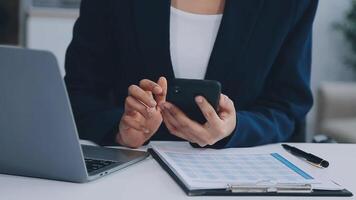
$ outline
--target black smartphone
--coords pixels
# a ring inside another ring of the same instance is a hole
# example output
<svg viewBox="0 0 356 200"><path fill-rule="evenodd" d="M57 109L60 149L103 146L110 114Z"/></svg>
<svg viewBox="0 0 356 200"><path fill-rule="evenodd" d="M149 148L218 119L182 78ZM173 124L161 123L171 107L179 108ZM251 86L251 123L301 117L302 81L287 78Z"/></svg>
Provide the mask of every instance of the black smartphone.
<svg viewBox="0 0 356 200"><path fill-rule="evenodd" d="M168 82L167 101L173 104L179 108L191 119L202 124L206 122L206 120L195 100L195 96L203 96L214 108L217 112L219 103L221 91L221 85L218 81L208 80L183 79L174 79Z"/></svg>

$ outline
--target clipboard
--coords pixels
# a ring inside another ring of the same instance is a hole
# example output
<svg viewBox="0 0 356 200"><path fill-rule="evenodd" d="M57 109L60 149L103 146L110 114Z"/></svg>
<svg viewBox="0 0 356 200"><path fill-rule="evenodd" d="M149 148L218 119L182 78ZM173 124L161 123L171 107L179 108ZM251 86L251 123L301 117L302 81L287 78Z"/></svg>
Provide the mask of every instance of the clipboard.
<svg viewBox="0 0 356 200"><path fill-rule="evenodd" d="M310 188L309 192L294 190L296 191L286 190L276 190L272 190L272 191L267 188L259 187L261 188L255 188L247 192L241 190L237 190L233 188L236 186L231 186L231 188L221 189L202 189L190 190L184 183L173 171L160 157L152 148L149 148L148 151L151 155L159 164L173 179L181 188L188 196L313 196L336 197L350 197L354 195L351 192L345 189L341 190L314 190ZM305 189L307 188L302 188Z"/></svg>

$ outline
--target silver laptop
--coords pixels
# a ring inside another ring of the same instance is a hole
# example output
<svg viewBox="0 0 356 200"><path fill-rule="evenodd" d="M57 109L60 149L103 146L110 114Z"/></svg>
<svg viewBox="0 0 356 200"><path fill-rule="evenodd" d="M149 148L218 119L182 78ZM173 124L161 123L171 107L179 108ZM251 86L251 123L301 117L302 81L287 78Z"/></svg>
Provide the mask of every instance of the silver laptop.
<svg viewBox="0 0 356 200"><path fill-rule="evenodd" d="M69 100L64 83L61 77L57 61L51 53L47 52L0 46L0 173L75 182L87 182L106 175L144 159L149 155L145 152L130 150L122 150L93 146L81 146L79 140Z"/></svg>

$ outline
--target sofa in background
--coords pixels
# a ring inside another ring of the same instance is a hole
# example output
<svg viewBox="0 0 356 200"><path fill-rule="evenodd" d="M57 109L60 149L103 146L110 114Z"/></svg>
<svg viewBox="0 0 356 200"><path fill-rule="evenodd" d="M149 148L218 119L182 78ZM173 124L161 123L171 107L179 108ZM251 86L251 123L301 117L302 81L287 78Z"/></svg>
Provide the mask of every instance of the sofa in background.
<svg viewBox="0 0 356 200"><path fill-rule="evenodd" d="M330 137L338 142L345 143L356 143L356 83L334 82L330 82L326 83L323 83L319 88L317 92L317 101L316 126L316 132L319 133L324 134L329 137Z"/></svg>

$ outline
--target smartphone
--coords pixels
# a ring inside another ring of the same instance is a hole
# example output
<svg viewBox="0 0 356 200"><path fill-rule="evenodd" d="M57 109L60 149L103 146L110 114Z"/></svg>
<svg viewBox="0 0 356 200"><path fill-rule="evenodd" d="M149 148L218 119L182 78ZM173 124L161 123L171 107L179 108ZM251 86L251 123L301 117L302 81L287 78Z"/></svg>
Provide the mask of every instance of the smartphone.
<svg viewBox="0 0 356 200"><path fill-rule="evenodd" d="M208 80L183 79L174 79L168 82L167 101L173 104L179 108L191 119L199 123L204 124L206 120L195 100L195 96L203 96L214 108L217 112L221 93L221 85L218 81Z"/></svg>

